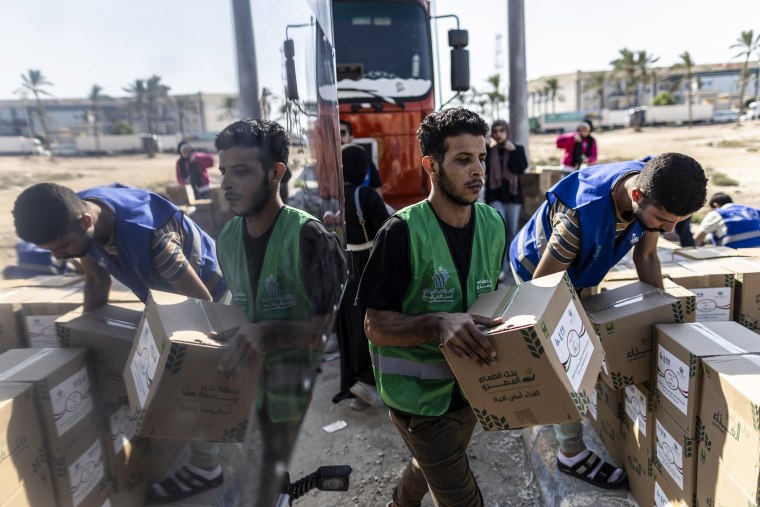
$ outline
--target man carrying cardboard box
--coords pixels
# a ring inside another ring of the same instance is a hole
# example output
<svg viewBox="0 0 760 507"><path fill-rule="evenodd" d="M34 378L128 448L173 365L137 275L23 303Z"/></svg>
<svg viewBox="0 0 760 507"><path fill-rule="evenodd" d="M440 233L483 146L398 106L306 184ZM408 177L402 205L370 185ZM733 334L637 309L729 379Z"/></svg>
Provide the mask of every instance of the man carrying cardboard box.
<svg viewBox="0 0 760 507"><path fill-rule="evenodd" d="M469 467L466 451L476 419L440 349L444 346L454 353L483 365L495 363L495 351L487 337L478 329L479 325L492 327L502 321L465 313L478 296L496 290L505 249L506 225L494 208L476 202L483 181L488 126L478 115L463 108L453 108L430 114L423 121L418 131L423 167L429 175L432 187L428 199L399 211L385 223L376 236L374 248L360 282L357 303L366 308L365 322L378 390L390 410L390 417L413 456L394 490L391 506L404 507L418 505L428 490L441 506L483 506L482 494Z"/></svg>
<svg viewBox="0 0 760 507"><path fill-rule="evenodd" d="M510 247L510 263L516 279L520 282L566 270L577 291L598 285L610 269L632 248L635 267L640 280L658 288L663 288L660 264L656 249L659 233L673 231L676 224L704 205L707 179L701 166L693 158L677 153L666 153L653 158L589 167L570 174L549 190L546 200L527 223ZM604 488L615 488L625 484L625 472L604 461L584 446L581 422L573 422L554 426L559 440L558 470Z"/></svg>
<svg viewBox="0 0 760 507"><path fill-rule="evenodd" d="M112 275L128 287L145 303L150 288L205 300L219 301L227 294L227 286L217 261L214 240L170 202L158 195L141 189L118 186L94 188L77 193L66 187L51 183L41 183L28 188L19 195L13 209L16 231L19 237L51 251L56 258L80 258L85 274L84 309L88 311L106 304L108 300ZM158 491L153 487L154 501L173 500L175 496L184 497L221 484L223 479L218 444L192 441L190 462L179 472L165 481Z"/></svg>
<svg viewBox="0 0 760 507"><path fill-rule="evenodd" d="M234 375L260 353L265 354L263 372L260 378L255 421L249 421L247 436L248 463L261 463L258 472L254 466L246 477L238 476L234 490L244 489L236 493L253 505L271 505L282 486L282 478L273 465L288 461L302 419L308 406L323 343L322 337L330 333L333 319L347 275L347 268L342 246L335 233L328 232L324 225L306 212L283 204L279 190L289 156L287 131L276 122L261 120L242 120L229 125L217 135L216 144L219 154L219 168L223 176L221 187L235 217L222 228L217 244L219 260L233 296L233 303L244 311L250 323L216 337L229 342L218 367L224 375ZM261 441L261 446L249 445L254 441Z"/></svg>

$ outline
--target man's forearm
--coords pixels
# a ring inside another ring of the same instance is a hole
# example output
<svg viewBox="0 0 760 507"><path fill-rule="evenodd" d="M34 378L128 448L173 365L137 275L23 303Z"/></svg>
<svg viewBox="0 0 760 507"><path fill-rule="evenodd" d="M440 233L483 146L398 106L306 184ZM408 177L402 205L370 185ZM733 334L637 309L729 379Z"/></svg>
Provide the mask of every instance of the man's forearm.
<svg viewBox="0 0 760 507"><path fill-rule="evenodd" d="M98 277L88 276L85 278L84 291L84 309L86 312L107 304L110 291L110 277L106 279Z"/></svg>
<svg viewBox="0 0 760 507"><path fill-rule="evenodd" d="M659 259L656 254L648 254L638 258L634 257L634 263L640 280L648 284L661 289L663 288L663 284L661 267Z"/></svg>
<svg viewBox="0 0 760 507"><path fill-rule="evenodd" d="M365 331L368 337L375 345L386 346L414 346L440 340L440 330L441 313L431 313L419 315L408 315L398 312L387 310L367 309L365 320Z"/></svg>

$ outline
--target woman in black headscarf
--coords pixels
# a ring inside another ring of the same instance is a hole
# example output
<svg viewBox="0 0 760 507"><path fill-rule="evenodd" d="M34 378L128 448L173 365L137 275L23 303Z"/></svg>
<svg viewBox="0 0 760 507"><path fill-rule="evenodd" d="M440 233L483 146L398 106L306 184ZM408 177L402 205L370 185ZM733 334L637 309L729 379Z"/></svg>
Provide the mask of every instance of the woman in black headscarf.
<svg viewBox="0 0 760 507"><path fill-rule="evenodd" d="M352 397L351 409L361 410L370 405L381 406L382 402L377 392L368 347L368 340L364 330L364 310L354 305L360 278L369 257L375 235L389 215L384 202L377 192L366 186L362 186L370 166L366 151L360 145L348 144L341 148L344 183L345 209L345 224L347 247L351 259L349 279L337 319L337 333L340 350L341 371L340 392L334 396L333 402Z"/></svg>

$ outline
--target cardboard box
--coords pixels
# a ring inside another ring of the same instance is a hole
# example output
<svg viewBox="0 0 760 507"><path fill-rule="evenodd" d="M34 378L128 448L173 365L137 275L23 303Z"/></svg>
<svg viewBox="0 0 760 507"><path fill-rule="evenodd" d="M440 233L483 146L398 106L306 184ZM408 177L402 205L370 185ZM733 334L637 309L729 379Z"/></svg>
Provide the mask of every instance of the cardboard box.
<svg viewBox="0 0 760 507"><path fill-rule="evenodd" d="M527 222L532 216L546 200L545 194L542 194L532 197L525 196L523 200L523 204L520 211L520 219L521 223Z"/></svg>
<svg viewBox="0 0 760 507"><path fill-rule="evenodd" d="M19 349L9 350L0 356L0 381L25 382L34 384L38 410L40 414L41 425L51 451L55 455L62 453L81 435L94 425L96 421L86 349Z"/></svg>
<svg viewBox="0 0 760 507"><path fill-rule="evenodd" d="M622 422L632 441L631 448L635 447L641 451L645 458L651 459L653 455L652 450L654 439L654 408L652 392L646 383L624 387L623 392L623 413Z"/></svg>
<svg viewBox="0 0 760 507"><path fill-rule="evenodd" d="M222 345L207 336L212 331L221 331L248 323L246 316L235 306L212 303L159 291L151 291L124 373L130 405L134 415L138 432L141 436L238 442L243 439L261 368L261 356L257 363L239 372L234 380L221 379L217 369L223 350Z"/></svg>
<svg viewBox="0 0 760 507"><path fill-rule="evenodd" d="M92 426L66 449L63 453L52 455L52 469L58 507L93 507L102 505L103 491L107 491L109 485L102 441L97 427Z"/></svg>
<svg viewBox="0 0 760 507"><path fill-rule="evenodd" d="M108 299L109 303L141 303L140 299L136 296L132 290L118 280L112 277L111 280L111 285Z"/></svg>
<svg viewBox="0 0 760 507"><path fill-rule="evenodd" d="M557 273L502 290L482 295L470 308L469 312L495 317L502 316L504 321L502 325L484 331L496 350L496 365L484 368L472 361L458 357L444 349L442 350L484 430L513 429L523 427L580 420L585 413L602 363L602 351L597 337L565 273Z"/></svg>
<svg viewBox="0 0 760 507"><path fill-rule="evenodd" d="M623 407L621 395L622 390L614 390L602 382L598 380L592 394L586 416L591 426L596 432L613 461L621 466L625 459L621 440L620 427Z"/></svg>
<svg viewBox="0 0 760 507"><path fill-rule="evenodd" d="M601 379L614 389L620 389L627 385L648 381L652 376L652 352L653 348L652 329L653 324L680 322L683 318L683 311L680 301L661 290L642 282L638 282L620 288L604 292L584 299L583 305L605 352L605 365L603 365Z"/></svg>
<svg viewBox="0 0 760 507"><path fill-rule="evenodd" d="M719 259L715 261L734 274L735 282L733 319L749 329L758 329L758 323L760 319L760 261L750 258L732 257Z"/></svg>
<svg viewBox="0 0 760 507"><path fill-rule="evenodd" d="M700 445L698 451L696 505L701 506L757 506L757 494L748 495L726 469L722 466L714 455L708 452Z"/></svg>
<svg viewBox="0 0 760 507"><path fill-rule="evenodd" d="M555 168L551 168L543 167L539 173L539 178L540 192L544 194L565 176L561 169Z"/></svg>
<svg viewBox="0 0 760 507"><path fill-rule="evenodd" d="M23 300L29 289L25 288L6 289L0 293L0 353L10 349L25 347L25 342L21 331L16 313L18 309L18 302Z"/></svg>
<svg viewBox="0 0 760 507"><path fill-rule="evenodd" d="M25 337L27 345L31 348L57 347L58 343L55 333L55 320L60 316L83 305L83 292L77 288L71 287L64 288L29 288L26 295L18 308L19 327Z"/></svg>
<svg viewBox="0 0 760 507"><path fill-rule="evenodd" d="M85 347L90 349L96 388L99 400L106 404L120 405L126 403L127 397L123 374L136 334L138 326L145 306L141 303L120 303L105 305L85 313L81 307L58 318L55 323L58 342L61 347Z"/></svg>
<svg viewBox="0 0 760 507"><path fill-rule="evenodd" d="M650 456L651 452L652 435L643 441L636 441L636 429L623 423L620 428L620 436L623 458L623 465L628 477L628 485L631 492L640 506L647 506L651 504L654 493L655 478L653 472L653 464Z"/></svg>
<svg viewBox="0 0 760 507"><path fill-rule="evenodd" d="M692 505L691 498L688 502L684 500L681 495L675 493L674 490L655 472L654 497L653 505L656 507L688 507ZM642 507L650 504L641 504Z"/></svg>
<svg viewBox="0 0 760 507"><path fill-rule="evenodd" d="M55 505L55 500L51 475L49 469L44 437L41 429L32 386L28 384L2 382L0 386L0 478L0 505L27 505L50 506Z"/></svg>
<svg viewBox="0 0 760 507"><path fill-rule="evenodd" d="M16 288L25 287L67 287L82 282L84 278L83 275L70 274L64 275L39 275L31 278L15 279L4 279L0 280L0 291Z"/></svg>
<svg viewBox="0 0 760 507"><path fill-rule="evenodd" d="M701 246L697 247L685 247L677 249L674 254L678 261L683 260L703 260L737 256L742 255L740 251L731 247L721 246Z"/></svg>
<svg viewBox="0 0 760 507"><path fill-rule="evenodd" d="M699 411L702 369L700 365L701 360L706 357L760 352L760 340L755 333L734 322L709 322L703 323L656 325L655 330L657 346L656 366L657 370L655 405L663 407L686 433L694 436L696 417Z"/></svg>
<svg viewBox="0 0 760 507"><path fill-rule="evenodd" d="M123 405L107 411L103 435L105 458L110 485L110 501L112 507L129 507L143 504L149 482L150 454L149 456L150 441L137 436L133 419L128 405Z"/></svg>
<svg viewBox="0 0 760 507"><path fill-rule="evenodd" d="M690 290L679 285L668 278L663 279L663 290L667 293L681 301L681 307L683 311L683 317L681 322L686 323L696 322L696 295Z"/></svg>
<svg viewBox="0 0 760 507"><path fill-rule="evenodd" d="M758 484L760 480L760 412L757 408L760 404L760 357L752 355L736 355L707 358L703 360L702 399L697 426L697 439L700 443L700 461L704 459L701 454L705 453L725 468L748 496L756 499L760 490Z"/></svg>
<svg viewBox="0 0 760 507"><path fill-rule="evenodd" d="M191 185L187 184L187 185L172 184L170 185L166 185L165 190L168 200L177 205L184 205L193 204L195 195Z"/></svg>
<svg viewBox="0 0 760 507"><path fill-rule="evenodd" d="M545 193L541 193L540 182L540 174L538 173L527 172L520 175L520 179L523 195L526 197L536 197L538 196L545 197Z"/></svg>
<svg viewBox="0 0 760 507"><path fill-rule="evenodd" d="M733 298L734 276L732 272L722 267L718 262L711 260L697 261L679 262L677 266L669 267L668 276L671 280L695 293L697 300L697 315L696 320L700 322L713 321L730 321L733 314Z"/></svg>
<svg viewBox="0 0 760 507"><path fill-rule="evenodd" d="M673 491L677 497L690 503L696 487L696 457L697 447L696 442L692 436L684 432L667 412L660 407L655 408L655 432L654 453L653 464L664 480Z"/></svg>

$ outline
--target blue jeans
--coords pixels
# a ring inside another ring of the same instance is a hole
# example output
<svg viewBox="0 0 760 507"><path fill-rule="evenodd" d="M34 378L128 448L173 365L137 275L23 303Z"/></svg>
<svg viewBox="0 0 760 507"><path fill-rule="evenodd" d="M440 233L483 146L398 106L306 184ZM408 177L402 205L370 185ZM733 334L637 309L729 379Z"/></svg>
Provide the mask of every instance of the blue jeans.
<svg viewBox="0 0 760 507"><path fill-rule="evenodd" d="M504 220L506 224L507 228L506 244L507 248L507 254L505 257L502 272L509 273L508 258L509 246L517 235L519 228L519 223L522 206L522 204L516 203L504 203L497 200L487 203L492 207L497 210Z"/></svg>

